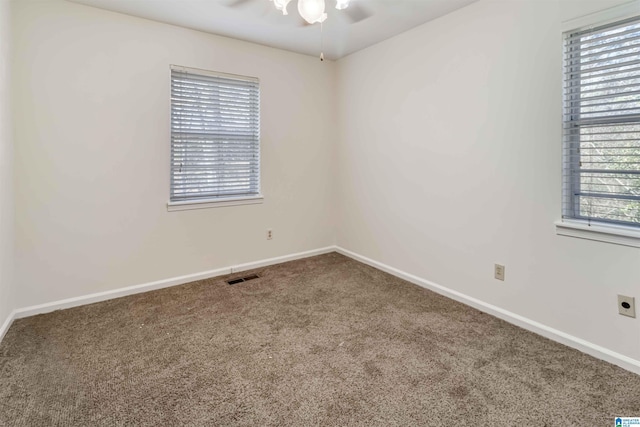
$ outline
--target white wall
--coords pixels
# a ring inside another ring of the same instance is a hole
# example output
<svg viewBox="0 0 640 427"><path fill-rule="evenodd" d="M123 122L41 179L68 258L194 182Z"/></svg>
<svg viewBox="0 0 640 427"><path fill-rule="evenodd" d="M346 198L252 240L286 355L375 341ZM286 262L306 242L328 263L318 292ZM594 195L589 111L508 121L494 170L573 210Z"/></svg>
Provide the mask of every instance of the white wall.
<svg viewBox="0 0 640 427"><path fill-rule="evenodd" d="M13 102L15 122L16 308L317 248L337 243L345 248L636 359L640 361L640 321L617 315L615 294L640 295L640 249L556 236L553 223L560 215L561 22L621 1L484 0L335 63L219 37L56 0L16 2L13 8ZM167 213L169 177L169 67L171 63L260 77L262 92L262 180L265 204ZM493 280L493 263L506 264L506 283ZM4 211L11 214L10 185L2 192ZM1 259L10 259L11 246L4 242ZM11 150L11 138L2 133L3 150ZM275 240L265 241L267 227L275 229ZM337 132L332 126L338 108Z"/></svg>
<svg viewBox="0 0 640 427"><path fill-rule="evenodd" d="M484 0L339 61L338 66L338 99L340 122L338 193L337 244L352 251L633 358L640 361L640 320L617 315L616 293L632 295L640 302L640 249L555 235L554 223L561 213L561 23L621 1ZM506 264L506 283L493 280L493 263Z"/></svg>
<svg viewBox="0 0 640 427"><path fill-rule="evenodd" d="M18 284L17 308L33 305L333 245L334 241L332 173L335 140L333 127L323 125L334 113L334 63L309 57L57 0L16 2L14 9L14 72L16 215L16 276ZM169 63L261 78L261 114L262 186L265 204L174 212L166 212L169 187ZM274 229L274 239L266 241L266 228Z"/></svg>
<svg viewBox="0 0 640 427"><path fill-rule="evenodd" d="M8 0L0 0L0 328L14 308L13 256L14 234L13 161L13 143L11 127L10 88L11 34L10 4Z"/></svg>

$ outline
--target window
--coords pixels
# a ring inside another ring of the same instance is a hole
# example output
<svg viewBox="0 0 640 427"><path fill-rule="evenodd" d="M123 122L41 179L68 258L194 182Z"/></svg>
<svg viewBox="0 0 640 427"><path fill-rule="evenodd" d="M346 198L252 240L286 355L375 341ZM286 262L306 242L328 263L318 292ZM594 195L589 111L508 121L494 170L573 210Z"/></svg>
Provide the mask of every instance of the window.
<svg viewBox="0 0 640 427"><path fill-rule="evenodd" d="M216 206L221 203L234 204L238 201L260 202L259 141L259 79L172 66L171 71L171 171L169 208L199 204L195 207Z"/></svg>
<svg viewBox="0 0 640 427"><path fill-rule="evenodd" d="M564 43L563 204L563 219L582 220L588 225L640 227L640 16L625 20L566 33Z"/></svg>

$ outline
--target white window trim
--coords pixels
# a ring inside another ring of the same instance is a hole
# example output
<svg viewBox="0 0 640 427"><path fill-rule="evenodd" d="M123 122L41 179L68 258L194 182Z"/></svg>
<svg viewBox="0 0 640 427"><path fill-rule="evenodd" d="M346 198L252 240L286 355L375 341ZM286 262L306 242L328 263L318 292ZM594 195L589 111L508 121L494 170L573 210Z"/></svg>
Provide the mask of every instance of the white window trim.
<svg viewBox="0 0 640 427"><path fill-rule="evenodd" d="M556 234L559 235L584 239L620 245L640 248L640 229L633 227L621 226L609 224L596 223L587 221L564 219L555 222Z"/></svg>
<svg viewBox="0 0 640 427"><path fill-rule="evenodd" d="M562 219L555 222L556 234L559 235L632 247L640 247L640 228L574 219ZM640 1L634 0L627 3L604 10L563 22L562 27L563 33L583 30L589 27L603 25L640 14Z"/></svg>
<svg viewBox="0 0 640 427"><path fill-rule="evenodd" d="M584 30L590 27L605 25L620 20L630 18L640 13L640 0L632 0L632 1L603 10L562 22L562 33Z"/></svg>
<svg viewBox="0 0 640 427"><path fill-rule="evenodd" d="M261 172L258 176L258 194L250 194L228 197L217 197L198 199L191 199L176 201L167 201L167 212L224 207L237 206L263 203L264 197L260 189L261 179ZM182 66L170 64L170 70L208 76L254 82L260 84L259 78L202 69ZM258 162L259 167L261 163L261 157ZM260 144L258 144L258 150L260 150Z"/></svg>
<svg viewBox="0 0 640 427"><path fill-rule="evenodd" d="M225 198L208 199L173 202L167 202L167 209L169 212L199 209L224 207L255 204L261 204L264 200L264 196L261 194L254 196L248 196Z"/></svg>

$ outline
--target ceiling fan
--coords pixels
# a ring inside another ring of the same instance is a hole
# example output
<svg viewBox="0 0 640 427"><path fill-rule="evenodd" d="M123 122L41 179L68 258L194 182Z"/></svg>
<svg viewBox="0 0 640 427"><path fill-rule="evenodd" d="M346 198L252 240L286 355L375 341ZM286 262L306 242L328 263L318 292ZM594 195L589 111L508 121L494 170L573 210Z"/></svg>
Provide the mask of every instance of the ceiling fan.
<svg viewBox="0 0 640 427"><path fill-rule="evenodd" d="M311 25L317 23L323 23L327 17L325 10L325 0L297 0L297 8L300 15L304 20L304 25ZM366 19L371 16L371 13L358 3L350 0L336 0L335 8L339 10L344 10L345 14L352 23L356 23ZM268 0L273 2L276 9L280 11L285 15L288 15L287 7L292 0ZM234 0L227 5L230 7L238 7L250 2L259 0Z"/></svg>
<svg viewBox="0 0 640 427"><path fill-rule="evenodd" d="M327 19L327 14L325 11L325 0L297 0L297 6L300 17L303 19L301 25L306 26L320 23L321 40L320 55L320 60L324 61L322 30L322 23ZM347 12L345 14L352 23L357 23L371 16L370 12L356 2L350 4L352 0L336 0L336 9ZM283 15L288 15L287 6L293 0L268 0L274 3L276 9L282 12ZM226 6L233 7L239 7L250 2L261 1L266 4L265 0L233 0Z"/></svg>

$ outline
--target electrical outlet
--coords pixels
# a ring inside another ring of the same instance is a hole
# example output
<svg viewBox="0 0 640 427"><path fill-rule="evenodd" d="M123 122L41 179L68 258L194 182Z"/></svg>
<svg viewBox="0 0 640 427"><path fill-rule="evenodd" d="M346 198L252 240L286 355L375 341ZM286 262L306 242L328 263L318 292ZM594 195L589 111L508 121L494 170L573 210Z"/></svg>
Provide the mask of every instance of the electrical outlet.
<svg viewBox="0 0 640 427"><path fill-rule="evenodd" d="M505 280L505 265L495 264L494 269L494 275L495 279L503 281Z"/></svg>
<svg viewBox="0 0 640 427"><path fill-rule="evenodd" d="M273 231L272 229L268 229L267 232L267 240L271 240L273 237Z"/></svg>
<svg viewBox="0 0 640 427"><path fill-rule="evenodd" d="M618 306L619 314L634 318L636 317L635 312L635 298L622 295L618 295Z"/></svg>

